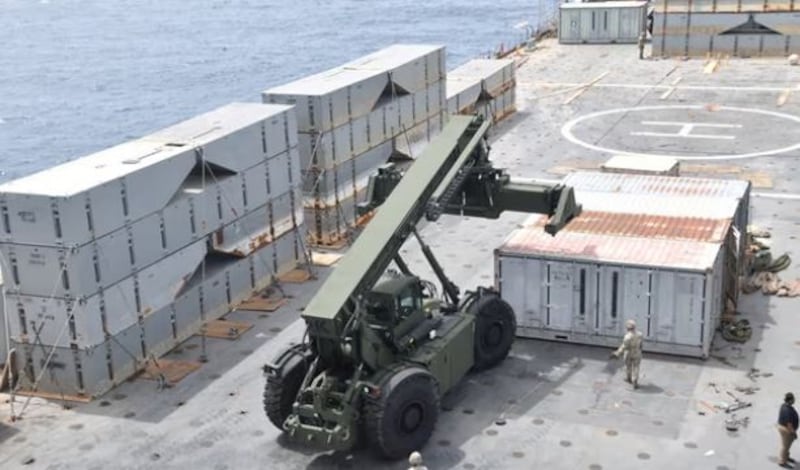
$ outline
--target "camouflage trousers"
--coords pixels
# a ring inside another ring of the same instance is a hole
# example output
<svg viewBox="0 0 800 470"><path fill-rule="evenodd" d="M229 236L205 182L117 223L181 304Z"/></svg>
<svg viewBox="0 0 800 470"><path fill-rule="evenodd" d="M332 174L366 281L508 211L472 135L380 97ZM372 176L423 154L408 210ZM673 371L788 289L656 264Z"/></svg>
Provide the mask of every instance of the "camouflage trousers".
<svg viewBox="0 0 800 470"><path fill-rule="evenodd" d="M638 386L639 373L641 360L641 357L625 357L626 377L626 381L633 384L633 385Z"/></svg>

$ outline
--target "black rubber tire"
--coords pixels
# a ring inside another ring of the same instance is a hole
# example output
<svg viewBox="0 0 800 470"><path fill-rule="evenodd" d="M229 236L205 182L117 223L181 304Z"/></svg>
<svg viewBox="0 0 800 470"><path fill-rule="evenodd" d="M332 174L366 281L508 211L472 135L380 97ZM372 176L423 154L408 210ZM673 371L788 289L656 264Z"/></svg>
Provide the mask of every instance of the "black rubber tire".
<svg viewBox="0 0 800 470"><path fill-rule="evenodd" d="M437 381L428 370L417 366L409 366L398 371L387 378L381 386L381 396L376 399L366 399L364 405L365 434L371 448L382 457L394 460L408 457L411 452L421 450L433 433L439 414L439 394Z"/></svg>
<svg viewBox="0 0 800 470"><path fill-rule="evenodd" d="M283 373L281 377L269 376L267 379L263 395L263 404L265 412L270 421L279 429L283 430L283 424L288 416L291 414L293 405L308 369L308 361L300 360ZM297 354L302 355L299 351Z"/></svg>
<svg viewBox="0 0 800 470"><path fill-rule="evenodd" d="M469 307L468 311L476 317L474 344L474 361L473 370L479 371L493 367L502 361L508 356L516 334L516 321L513 309L509 304L499 297L497 293L484 291Z"/></svg>

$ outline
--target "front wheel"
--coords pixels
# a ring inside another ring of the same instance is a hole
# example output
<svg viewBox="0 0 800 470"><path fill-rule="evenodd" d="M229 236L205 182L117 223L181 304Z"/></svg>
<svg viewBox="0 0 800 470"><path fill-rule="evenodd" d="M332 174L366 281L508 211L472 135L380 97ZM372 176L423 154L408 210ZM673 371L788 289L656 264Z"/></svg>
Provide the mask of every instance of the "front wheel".
<svg viewBox="0 0 800 470"><path fill-rule="evenodd" d="M439 396L437 381L428 370L417 366L408 366L390 375L381 385L381 397L367 399L364 405L365 419L365 431L371 447L387 459L398 459L406 457L412 452L420 450L431 437L438 419L439 409Z"/></svg>
<svg viewBox="0 0 800 470"><path fill-rule="evenodd" d="M279 366L275 372L268 375L263 395L263 404L266 415L277 428L282 429L285 421L292 412L292 408L309 367L311 361L310 354L305 345L294 345L279 356L278 362Z"/></svg>
<svg viewBox="0 0 800 470"><path fill-rule="evenodd" d="M514 312L511 306L501 298L497 292L487 289L480 289L476 294L475 299L467 306L467 312L475 316L474 351L474 370L483 370L493 367L508 356L516 334L516 321Z"/></svg>

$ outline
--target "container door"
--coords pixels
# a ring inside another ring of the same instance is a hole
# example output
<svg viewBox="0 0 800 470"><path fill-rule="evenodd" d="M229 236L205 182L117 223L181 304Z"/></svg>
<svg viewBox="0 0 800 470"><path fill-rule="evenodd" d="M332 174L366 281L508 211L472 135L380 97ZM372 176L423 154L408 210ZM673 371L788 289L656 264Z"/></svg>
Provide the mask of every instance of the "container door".
<svg viewBox="0 0 800 470"><path fill-rule="evenodd" d="M582 10L580 11L581 17L580 23L581 33L581 40L590 40L595 37L596 17L596 11Z"/></svg>
<svg viewBox="0 0 800 470"><path fill-rule="evenodd" d="M654 333L654 329L650 322L651 296L652 277L649 270L643 269L626 268L624 271L624 285L623 289L624 295L622 312L624 316L623 321L630 319L636 320L637 329L643 333L646 338L652 337Z"/></svg>
<svg viewBox="0 0 800 470"><path fill-rule="evenodd" d="M571 330L572 322L574 297L575 295L573 279L574 267L572 264L553 262L547 263L547 277L548 281L547 298L547 314L546 323L549 328L565 331Z"/></svg>
<svg viewBox="0 0 800 470"><path fill-rule="evenodd" d="M677 314L675 306L676 279L678 274L670 271L659 271L654 273L653 283L653 287L651 291L651 330L654 330L653 336L656 341L671 343L675 341L675 326Z"/></svg>
<svg viewBox="0 0 800 470"><path fill-rule="evenodd" d="M543 274L546 268L545 264L542 260L534 259L525 259L525 293L524 312L521 312L527 325L532 327L541 328L545 325L546 308L543 301L545 289L545 284ZM521 316L518 312L517 317Z"/></svg>
<svg viewBox="0 0 800 470"><path fill-rule="evenodd" d="M635 30L635 23L637 10L626 8L622 8L618 10L619 27L617 35L614 39L620 40L629 39L634 37L638 38L638 31Z"/></svg>
<svg viewBox="0 0 800 470"><path fill-rule="evenodd" d="M573 331L582 333L591 334L595 331L595 325L597 306L597 282L596 284L598 266L594 265L575 264L575 288L573 322Z"/></svg>
<svg viewBox="0 0 800 470"><path fill-rule="evenodd" d="M567 10L562 13L567 13L566 17L568 22L566 33L567 38L572 41L579 41L585 37L582 35L581 20L581 12L577 10Z"/></svg>
<svg viewBox="0 0 800 470"><path fill-rule="evenodd" d="M601 39L605 42L612 39L611 34L611 27L612 19L611 10L606 9L602 9L597 11L597 39Z"/></svg>
<svg viewBox="0 0 800 470"><path fill-rule="evenodd" d="M703 311L704 306L705 278L700 274L677 274L674 293L675 301L676 320L674 341L679 344L692 345L701 345L704 332Z"/></svg>
<svg viewBox="0 0 800 470"><path fill-rule="evenodd" d="M598 291L598 310L596 316L595 328L598 335L614 336L619 335L623 332L622 323L624 320L622 316L622 304L621 304L623 285L622 284L622 268L611 266L600 266L597 272L596 284Z"/></svg>
<svg viewBox="0 0 800 470"><path fill-rule="evenodd" d="M499 286L502 298L507 301L514 310L518 325L533 328L541 328L544 324L544 310L541 303L543 285L541 273L542 269L542 260L512 257L501 257L500 262L500 279Z"/></svg>

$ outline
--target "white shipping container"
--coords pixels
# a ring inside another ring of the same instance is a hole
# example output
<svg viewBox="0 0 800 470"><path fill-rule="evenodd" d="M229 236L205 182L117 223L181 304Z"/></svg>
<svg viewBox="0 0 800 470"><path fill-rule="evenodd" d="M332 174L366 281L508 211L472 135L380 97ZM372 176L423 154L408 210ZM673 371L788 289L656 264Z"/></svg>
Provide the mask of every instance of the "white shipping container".
<svg viewBox="0 0 800 470"><path fill-rule="evenodd" d="M563 44L598 43L637 43L639 35L644 32L647 24L647 1L605 1L603 2L569 3L562 3L559 8L559 42Z"/></svg>
<svg viewBox="0 0 800 470"><path fill-rule="evenodd" d="M544 216L535 216L522 228L511 234L495 252L495 283L502 296L516 311L519 336L569 342L617 347L624 333L624 321L634 319L645 337L645 350L704 358L708 356L713 336L725 307L725 281L732 275L725 270L726 248L719 235L730 222L723 219L690 221L643 215L636 220L630 218L625 225L614 214L604 213L602 220L588 221L581 227L568 226L554 237L543 232Z"/></svg>

